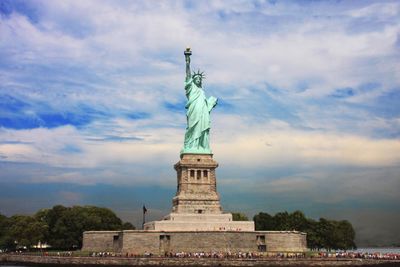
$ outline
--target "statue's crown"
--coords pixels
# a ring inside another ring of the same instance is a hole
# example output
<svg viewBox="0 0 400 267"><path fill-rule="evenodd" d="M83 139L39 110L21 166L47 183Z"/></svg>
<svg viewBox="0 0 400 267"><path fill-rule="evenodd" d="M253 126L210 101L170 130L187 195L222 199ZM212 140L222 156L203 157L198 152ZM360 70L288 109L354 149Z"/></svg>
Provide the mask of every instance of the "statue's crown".
<svg viewBox="0 0 400 267"><path fill-rule="evenodd" d="M200 70L198 70L197 73L195 72L194 71L192 77L195 78L196 76L200 76L202 78L200 79L205 79L205 77L204 72L200 72Z"/></svg>

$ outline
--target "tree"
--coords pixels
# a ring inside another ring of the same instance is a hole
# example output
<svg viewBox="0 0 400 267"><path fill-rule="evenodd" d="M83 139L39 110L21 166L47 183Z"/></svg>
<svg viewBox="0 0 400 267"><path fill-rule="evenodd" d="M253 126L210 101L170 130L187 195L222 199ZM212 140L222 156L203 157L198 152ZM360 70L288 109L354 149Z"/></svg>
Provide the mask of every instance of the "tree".
<svg viewBox="0 0 400 267"><path fill-rule="evenodd" d="M247 221L249 220L247 216L245 214L237 212L232 212L232 217L233 221Z"/></svg>
<svg viewBox="0 0 400 267"><path fill-rule="evenodd" d="M320 218L317 228L317 233L320 237L321 241L321 247L322 247L328 250L335 249L335 245L336 241L334 237L335 223L332 221L328 220L324 218Z"/></svg>
<svg viewBox="0 0 400 267"><path fill-rule="evenodd" d="M124 222L122 225L121 230L134 230L136 229L134 225L133 225L129 222Z"/></svg>
<svg viewBox="0 0 400 267"><path fill-rule="evenodd" d="M79 206L75 206L71 208L67 208L57 220L52 229L51 228L52 236L51 243L60 248L77 248L82 246L82 236L84 231L99 230L120 230L122 227L122 221L109 209L90 206L81 207Z"/></svg>
<svg viewBox="0 0 400 267"><path fill-rule="evenodd" d="M136 229L131 223L122 223L121 219L116 216L114 212L106 208L91 206L83 206L66 207L58 205L50 209L44 209L39 211L35 214L35 218L45 223L49 226L49 230L46 241L54 247L63 249L78 248L82 246L82 237L84 231L107 230L121 230Z"/></svg>
<svg viewBox="0 0 400 267"><path fill-rule="evenodd" d="M7 220L7 224L4 242L7 247L12 248L16 246L25 246L29 249L32 245L36 245L39 241L43 241L45 237L48 230L48 225L30 216L20 215L14 215Z"/></svg>
<svg viewBox="0 0 400 267"><path fill-rule="evenodd" d="M56 225L58 219L62 217L64 213L68 208L65 207L61 205L57 205L50 209L42 209L37 212L34 216L37 220L41 221L47 224L49 229L45 237L45 241L51 244L55 237L54 234L55 234L53 230L55 225Z"/></svg>
<svg viewBox="0 0 400 267"><path fill-rule="evenodd" d="M351 223L346 220L341 220L343 221L335 222L334 238L335 242L335 249L340 249L344 250L356 248L355 241L354 243L355 236L355 232L351 224Z"/></svg>
<svg viewBox="0 0 400 267"><path fill-rule="evenodd" d="M306 218L304 214L300 211L296 211L290 214L287 212L280 212L272 216L267 213L260 212L259 214L254 216L254 219L256 230L267 230L286 231L295 230L307 233L307 243L310 248L317 249L325 248L329 250L334 249L351 249L356 247L354 240L355 236L355 232L350 222L346 221L337 221L321 218L317 221Z"/></svg>
<svg viewBox="0 0 400 267"><path fill-rule="evenodd" d="M290 217L287 211L283 212L276 213L274 217L273 215L273 220L274 230L284 231L293 230L290 221Z"/></svg>
<svg viewBox="0 0 400 267"><path fill-rule="evenodd" d="M0 214L0 247L12 249L18 245L29 247L40 242L46 242L55 248L63 249L80 248L82 243L83 232L93 230L130 230L136 228L129 222L124 223L110 209L91 206L83 206L65 207L61 205L57 205L50 209L41 209L33 216L24 216L18 215L8 218Z"/></svg>
<svg viewBox="0 0 400 267"><path fill-rule="evenodd" d="M7 217L2 214L0 214L0 237L4 234L6 229Z"/></svg>
<svg viewBox="0 0 400 267"><path fill-rule="evenodd" d="M304 214L303 212L296 210L298 211L292 212L294 213L289 214L289 225L292 230L303 231L305 231L307 228L307 219Z"/></svg>
<svg viewBox="0 0 400 267"><path fill-rule="evenodd" d="M7 230L7 222L8 218L5 216L1 214L0 215L0 248L6 248L6 242L5 237Z"/></svg>
<svg viewBox="0 0 400 267"><path fill-rule="evenodd" d="M253 219L255 223L255 229L258 230L275 230L274 227L275 226L274 223L273 218L270 214L262 212L260 212L260 213L254 216Z"/></svg>

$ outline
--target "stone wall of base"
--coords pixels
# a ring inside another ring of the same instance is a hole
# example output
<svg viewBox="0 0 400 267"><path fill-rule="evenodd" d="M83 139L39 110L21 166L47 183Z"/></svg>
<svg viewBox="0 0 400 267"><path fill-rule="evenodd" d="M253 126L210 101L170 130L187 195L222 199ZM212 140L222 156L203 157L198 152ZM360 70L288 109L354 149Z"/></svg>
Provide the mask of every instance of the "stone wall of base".
<svg viewBox="0 0 400 267"><path fill-rule="evenodd" d="M147 222L144 226L144 230L169 231L221 231L221 229L233 231L254 231L255 226L253 221L229 221L223 222L203 221L197 220L199 221L181 221L164 220L160 221Z"/></svg>
<svg viewBox="0 0 400 267"><path fill-rule="evenodd" d="M90 251L100 251L119 252L121 248L120 239L121 231L87 231L89 232L84 232L82 246L85 250Z"/></svg>
<svg viewBox="0 0 400 267"><path fill-rule="evenodd" d="M307 250L306 239L306 234L301 232L293 231L284 232L282 231L251 231L247 232L241 231L151 231L129 230L128 231L112 232L99 232L95 231L85 232L83 238L83 246L82 250L89 251L111 251L120 252L138 255L149 252L155 255L163 255L169 252L199 252L203 251L242 252L303 252Z"/></svg>
<svg viewBox="0 0 400 267"><path fill-rule="evenodd" d="M261 233L266 233L266 237L267 249L270 252L287 252L306 251L307 247L306 234L304 233L293 231L265 231L260 232Z"/></svg>

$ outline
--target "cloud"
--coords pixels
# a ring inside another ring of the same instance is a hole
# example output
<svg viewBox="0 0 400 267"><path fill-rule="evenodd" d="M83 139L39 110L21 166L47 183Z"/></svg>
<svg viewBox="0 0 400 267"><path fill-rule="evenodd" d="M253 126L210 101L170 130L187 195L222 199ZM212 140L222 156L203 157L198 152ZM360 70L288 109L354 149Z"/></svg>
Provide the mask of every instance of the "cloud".
<svg viewBox="0 0 400 267"><path fill-rule="evenodd" d="M304 131L292 128L285 123L278 121L273 122L269 124L249 126L242 121L234 120L235 127L230 128L231 132L225 132L223 136L219 131L214 146L214 153L229 160L230 165L237 165L253 167L268 164L268 166L279 166L291 164L311 164L317 166L337 165L348 166L363 166L367 167L376 166L394 166L399 164L400 159L399 155L400 147L400 143L395 139L375 139L340 133L317 131ZM224 117L224 127L228 128L230 124L228 118ZM240 150L240 154L234 152Z"/></svg>
<svg viewBox="0 0 400 267"><path fill-rule="evenodd" d="M64 173L34 178L34 180L43 182L66 181L81 183L134 183L147 181L164 182L166 177L173 177L173 173L169 168L178 157L182 143L183 129L167 127L155 129L147 126L154 118L138 121L134 123L124 120L114 121L111 125L116 137L107 129L107 125L93 125L91 131L83 132L74 127L68 126L51 129L44 128L29 130L3 130L0 146L5 162L36 163L58 168L62 167L72 169ZM387 168L399 165L400 144L396 139L374 139L338 133L311 132L292 128L284 122L276 121L267 125L247 124L241 117L226 117L218 118L224 121L215 131L211 145L217 159L230 169L237 170L232 178L241 179L244 170L272 168L284 168L289 165L300 170L331 167ZM302 178L290 177L286 180L280 180L270 185L275 187L292 180L292 184L300 183ZM93 132L97 132L98 139L91 136ZM259 174L252 179L260 179Z"/></svg>
<svg viewBox="0 0 400 267"><path fill-rule="evenodd" d="M349 11L350 15L357 18L362 17L384 19L386 20L397 15L400 11L400 6L398 3L394 2L390 2L386 3L374 3L365 7Z"/></svg>

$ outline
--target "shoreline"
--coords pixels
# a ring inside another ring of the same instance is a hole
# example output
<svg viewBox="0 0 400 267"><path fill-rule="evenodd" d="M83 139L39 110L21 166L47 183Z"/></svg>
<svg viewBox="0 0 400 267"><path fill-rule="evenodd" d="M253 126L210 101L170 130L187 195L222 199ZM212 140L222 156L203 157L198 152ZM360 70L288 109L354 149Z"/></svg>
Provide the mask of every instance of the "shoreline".
<svg viewBox="0 0 400 267"><path fill-rule="evenodd" d="M230 258L177 258L145 257L136 258L122 257L79 257L73 256L69 257L51 256L11 255L0 255L0 265L28 265L33 266L44 265L48 266L52 265L67 266L97 266L101 265L116 266L272 266L336 266L374 266L389 267L400 266L400 260L359 259L355 259L303 258L287 258L283 259L269 258L244 259Z"/></svg>

